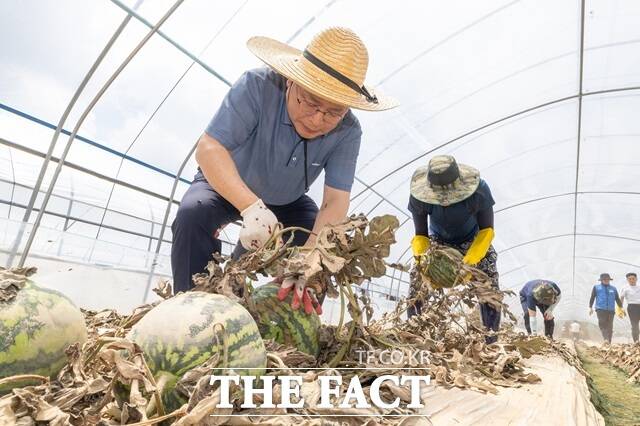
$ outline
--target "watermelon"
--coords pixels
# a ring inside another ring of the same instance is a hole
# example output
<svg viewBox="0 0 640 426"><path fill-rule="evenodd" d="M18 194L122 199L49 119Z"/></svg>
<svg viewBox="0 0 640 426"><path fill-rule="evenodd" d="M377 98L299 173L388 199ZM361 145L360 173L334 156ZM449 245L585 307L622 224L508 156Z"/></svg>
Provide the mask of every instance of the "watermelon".
<svg viewBox="0 0 640 426"><path fill-rule="evenodd" d="M264 339L271 339L279 343L295 347L300 351L317 357L320 351L319 334L321 323L319 316L315 311L310 314L306 314L302 307L296 310L291 309L292 291L283 302L277 299L277 295L280 285L276 283L269 283L256 288L251 296L254 303L254 317L257 321L260 333Z"/></svg>
<svg viewBox="0 0 640 426"><path fill-rule="evenodd" d="M0 302L0 379L10 376L24 374L35 374L55 378L67 360L65 349L70 345L75 343L84 344L88 337L84 318L80 310L64 295L56 291L39 287L27 279L24 287L9 301ZM0 394L7 393L11 388L31 384L26 382L19 383L15 382L0 388Z"/></svg>
<svg viewBox="0 0 640 426"><path fill-rule="evenodd" d="M224 328L228 346L228 368L234 368L234 374L259 376L264 374L267 360L265 347L255 322L244 307L224 296L198 291L193 291L177 295L162 302L147 313L128 333L127 338L136 343L143 349L148 366L158 381L161 377L166 383L163 393L163 401L166 409L173 410L179 408L187 399L174 390L175 385L185 372L203 363L217 352L222 356L222 346L217 344L225 336L219 331L214 330L215 324L221 324ZM230 370L216 370L215 375L226 374Z"/></svg>
<svg viewBox="0 0 640 426"><path fill-rule="evenodd" d="M426 255L427 260L423 272L435 287L440 287L449 288L460 282L459 277L459 272L463 257L461 253L454 248L445 246L439 246L436 248L432 248Z"/></svg>

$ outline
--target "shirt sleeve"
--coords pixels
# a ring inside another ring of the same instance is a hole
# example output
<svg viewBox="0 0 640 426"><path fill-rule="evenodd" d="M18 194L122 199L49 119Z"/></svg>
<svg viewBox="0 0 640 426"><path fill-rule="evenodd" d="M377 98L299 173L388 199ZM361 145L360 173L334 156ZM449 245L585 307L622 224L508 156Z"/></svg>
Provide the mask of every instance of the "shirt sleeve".
<svg viewBox="0 0 640 426"><path fill-rule="evenodd" d="M338 143L337 147L330 156L325 166L325 185L340 190L350 192L354 181L356 167L360 146L362 131L357 123L346 137Z"/></svg>
<svg viewBox="0 0 640 426"><path fill-rule="evenodd" d="M483 180L481 180L477 191L479 196L479 201L478 210L481 211L492 208L495 204L495 200L493 198L489 185Z"/></svg>
<svg viewBox="0 0 640 426"><path fill-rule="evenodd" d="M525 302L526 300L526 293L525 291L526 287L526 283L521 290L520 289L519 296L521 304Z"/></svg>
<svg viewBox="0 0 640 426"><path fill-rule="evenodd" d="M228 92L218 110L209 123L205 131L210 136L214 138L231 152L248 140L258 124L260 116L262 93L265 81L254 71L246 71L234 84Z"/></svg>

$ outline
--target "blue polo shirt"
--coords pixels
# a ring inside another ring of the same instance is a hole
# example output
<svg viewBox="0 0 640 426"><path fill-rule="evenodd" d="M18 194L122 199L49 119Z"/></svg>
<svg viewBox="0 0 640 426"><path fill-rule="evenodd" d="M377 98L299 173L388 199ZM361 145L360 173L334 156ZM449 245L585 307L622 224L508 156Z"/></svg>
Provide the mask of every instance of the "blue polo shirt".
<svg viewBox="0 0 640 426"><path fill-rule="evenodd" d="M230 153L243 180L252 191L267 204L284 205L293 202L305 193L304 154L304 144L290 120L286 106L286 79L268 67L246 71L230 89L205 131L210 136L219 141ZM350 191L353 183L362 132L357 119L350 110L334 130L325 135L307 141L307 169L309 186L325 170L325 185L339 190Z"/></svg>
<svg viewBox="0 0 640 426"><path fill-rule="evenodd" d="M529 309L534 310L536 309L536 305L540 303L534 298L533 293L534 289L538 286L546 282L550 284L553 288L557 295L561 295L561 291L559 287L556 283L546 280L537 279L527 282L523 287L519 293L521 303L524 310L525 306Z"/></svg>
<svg viewBox="0 0 640 426"><path fill-rule="evenodd" d="M430 231L438 239L446 243L455 244L460 244L472 240L479 231L477 216L480 211L491 208L495 203L488 185L483 179L480 179L479 186L471 196L464 200L445 207L440 205L427 203L420 201L411 195L408 208L414 215L424 216L428 215Z"/></svg>

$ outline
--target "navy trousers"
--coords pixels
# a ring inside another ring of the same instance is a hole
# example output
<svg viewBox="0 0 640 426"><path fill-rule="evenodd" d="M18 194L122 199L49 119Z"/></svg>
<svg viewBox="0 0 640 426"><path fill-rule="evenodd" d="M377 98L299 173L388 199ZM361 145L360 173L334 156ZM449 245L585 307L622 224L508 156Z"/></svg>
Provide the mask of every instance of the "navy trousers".
<svg viewBox="0 0 640 426"><path fill-rule="evenodd" d="M545 332L546 337L553 338L555 323L554 319L548 320L544 318L544 314L550 305L536 304L536 306L540 311L543 315ZM522 302L522 306L524 313L524 323L528 334L530 335L532 332L530 325L530 319L528 311L528 306L526 302Z"/></svg>
<svg viewBox="0 0 640 426"><path fill-rule="evenodd" d="M174 294L191 289L193 285L192 276L197 273L204 272L207 264L212 258L212 253L221 251L221 242L214 237L215 232L223 226L237 220L242 220L238 210L214 190L199 171L195 176L193 181L182 200L172 226L173 238L171 253L171 258L174 286ZM312 230L318 211L318 207L310 197L303 195L292 203L279 206L267 205L273 212L284 227L294 226ZM303 245L308 238L308 234L304 232L295 232L293 244L297 246ZM232 256L236 258L245 251L238 242ZM285 241L289 236L284 235Z"/></svg>

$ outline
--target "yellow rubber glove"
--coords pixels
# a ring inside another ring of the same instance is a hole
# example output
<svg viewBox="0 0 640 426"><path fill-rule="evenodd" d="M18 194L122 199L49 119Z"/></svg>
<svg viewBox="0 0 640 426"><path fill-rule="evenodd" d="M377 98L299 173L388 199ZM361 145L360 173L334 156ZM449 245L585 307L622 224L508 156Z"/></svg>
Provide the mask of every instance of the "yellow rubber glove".
<svg viewBox="0 0 640 426"><path fill-rule="evenodd" d="M475 265L481 261L485 256L490 246L495 234L493 228L486 228L479 231L463 259L463 262L468 265Z"/></svg>
<svg viewBox="0 0 640 426"><path fill-rule="evenodd" d="M616 304L615 307L615 311L616 315L620 318L624 318L625 317L625 313L624 309L620 307Z"/></svg>
<svg viewBox="0 0 640 426"><path fill-rule="evenodd" d="M430 241L428 237L421 235L415 235L411 242L411 246L414 257L417 259L427 251L430 245Z"/></svg>

